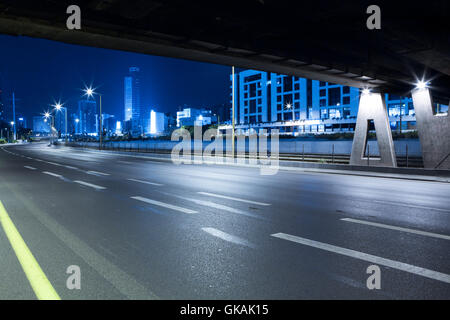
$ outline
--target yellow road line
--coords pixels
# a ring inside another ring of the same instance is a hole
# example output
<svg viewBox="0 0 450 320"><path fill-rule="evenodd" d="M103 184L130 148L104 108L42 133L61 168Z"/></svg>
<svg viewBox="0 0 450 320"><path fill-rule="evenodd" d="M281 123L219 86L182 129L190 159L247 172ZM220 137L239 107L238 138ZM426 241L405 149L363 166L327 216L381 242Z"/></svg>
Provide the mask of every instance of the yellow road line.
<svg viewBox="0 0 450 320"><path fill-rule="evenodd" d="M23 269L32 287L34 292L39 300L61 300L59 296L49 281L36 260L13 223L8 214L1 201L0 202L0 222Z"/></svg>

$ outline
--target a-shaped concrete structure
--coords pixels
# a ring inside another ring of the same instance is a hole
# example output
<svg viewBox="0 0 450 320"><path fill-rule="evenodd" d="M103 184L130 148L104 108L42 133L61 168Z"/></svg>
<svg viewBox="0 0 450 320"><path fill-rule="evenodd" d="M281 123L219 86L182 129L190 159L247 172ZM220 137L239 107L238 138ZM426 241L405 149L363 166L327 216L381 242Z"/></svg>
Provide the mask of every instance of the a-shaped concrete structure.
<svg viewBox="0 0 450 320"><path fill-rule="evenodd" d="M374 166L397 167L396 157L387 110L385 102L380 93L363 93L361 96L352 148L350 163L352 165L365 165ZM379 157L371 156L366 156L366 151L368 136L369 122L373 119L377 137L379 153Z"/></svg>
<svg viewBox="0 0 450 320"><path fill-rule="evenodd" d="M412 96L416 117L417 128L421 145L424 164L424 167L430 169L450 169L450 115L436 115L434 110L431 96L428 88L421 88L413 91Z"/></svg>

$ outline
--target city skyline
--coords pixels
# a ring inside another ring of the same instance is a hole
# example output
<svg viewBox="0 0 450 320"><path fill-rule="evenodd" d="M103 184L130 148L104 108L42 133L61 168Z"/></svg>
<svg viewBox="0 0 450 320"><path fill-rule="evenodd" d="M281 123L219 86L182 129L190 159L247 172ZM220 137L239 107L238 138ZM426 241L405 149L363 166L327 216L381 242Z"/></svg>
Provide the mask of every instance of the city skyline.
<svg viewBox="0 0 450 320"><path fill-rule="evenodd" d="M139 67L142 85L142 105L147 108L154 108L161 112L175 112L183 105L203 106L227 103L228 93L227 88L230 67L162 57L71 45L47 40L0 35L0 39L4 45L0 51L0 89L8 118L12 108L11 95L14 90L16 98L16 112L31 120L33 116L40 115L58 100L68 107L70 113L77 112L78 102L82 97L84 88L92 86L103 94L104 113L113 114L123 119L123 103L124 99L123 80L132 65ZM39 55L28 55L31 49L40 51Z"/></svg>

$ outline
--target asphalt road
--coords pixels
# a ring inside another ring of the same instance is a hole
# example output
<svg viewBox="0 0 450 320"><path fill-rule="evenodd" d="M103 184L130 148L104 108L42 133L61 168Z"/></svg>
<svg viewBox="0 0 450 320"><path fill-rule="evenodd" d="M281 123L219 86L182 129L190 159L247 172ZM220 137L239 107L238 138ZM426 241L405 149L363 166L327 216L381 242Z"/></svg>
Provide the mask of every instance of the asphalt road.
<svg viewBox="0 0 450 320"><path fill-rule="evenodd" d="M62 299L450 299L450 184L446 183L329 174L280 171L274 176L264 176L255 168L202 165L180 165L123 155L59 147L49 147L44 144L0 147L0 200L15 227L53 288ZM18 260L17 252L3 227L0 231L0 299L36 299L36 291ZM381 273L381 289L369 290L366 285L369 265L379 265ZM68 266L79 266L81 273L81 289L67 289Z"/></svg>

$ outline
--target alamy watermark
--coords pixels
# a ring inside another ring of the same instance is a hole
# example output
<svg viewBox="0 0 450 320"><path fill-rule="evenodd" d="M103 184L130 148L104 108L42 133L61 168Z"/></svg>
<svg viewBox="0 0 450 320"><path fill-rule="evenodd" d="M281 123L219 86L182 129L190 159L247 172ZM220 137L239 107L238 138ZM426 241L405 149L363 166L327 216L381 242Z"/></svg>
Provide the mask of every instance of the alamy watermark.
<svg viewBox="0 0 450 320"><path fill-rule="evenodd" d="M75 265L72 265L67 268L66 273L71 275L67 278L66 285L67 289L72 290L77 289L75 290L80 290L81 288L81 270L79 266Z"/></svg>
<svg viewBox="0 0 450 320"><path fill-rule="evenodd" d="M366 282L366 285L369 290L377 289L377 290L381 289L381 271L379 266L375 265L371 265L367 267L366 272L368 274L370 274Z"/></svg>
<svg viewBox="0 0 450 320"><path fill-rule="evenodd" d="M272 130L270 136L270 142L268 142L268 131L262 128L257 135L255 131L247 135L240 134L236 135L234 152L233 156L233 142L232 131L228 129L225 135L220 134L217 129L208 129L203 133L202 126L194 126L194 138L192 139L191 132L186 129L182 128L175 130L172 134L171 141L181 141L172 148L171 157L173 163L178 164L241 164L259 167L261 175L273 175L277 173L279 169L279 130Z"/></svg>

